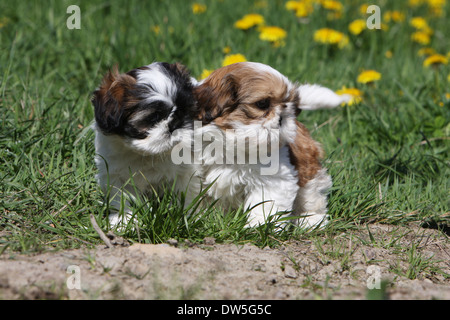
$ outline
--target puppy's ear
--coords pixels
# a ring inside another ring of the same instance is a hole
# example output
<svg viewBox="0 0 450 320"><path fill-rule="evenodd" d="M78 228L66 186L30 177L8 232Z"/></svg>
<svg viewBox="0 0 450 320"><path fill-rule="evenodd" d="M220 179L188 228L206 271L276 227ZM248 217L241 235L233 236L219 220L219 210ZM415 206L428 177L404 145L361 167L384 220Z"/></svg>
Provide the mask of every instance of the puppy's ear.
<svg viewBox="0 0 450 320"><path fill-rule="evenodd" d="M127 74L119 74L117 67L114 67L112 71L111 70L105 75L99 88L95 91L92 99L92 103L94 107L96 123L101 130L105 133L116 133L120 134L123 128L124 118L128 107L133 104L133 93L132 95L133 88L136 82L135 78Z"/></svg>
<svg viewBox="0 0 450 320"><path fill-rule="evenodd" d="M186 66L182 64L177 62L172 64L163 62L161 64L166 70L170 72L170 74L176 75L176 79L173 80L182 79L190 79L190 73Z"/></svg>
<svg viewBox="0 0 450 320"><path fill-rule="evenodd" d="M174 67L177 71L180 76L186 77L190 77L190 72L186 66L180 63L177 62L173 64Z"/></svg>
<svg viewBox="0 0 450 320"><path fill-rule="evenodd" d="M223 77L219 74L212 73L203 83L194 89L194 95L197 101L198 113L198 119L202 121L204 125L209 123L215 119L232 111L238 103L238 81L230 74Z"/></svg>
<svg viewBox="0 0 450 320"><path fill-rule="evenodd" d="M304 84L299 86L298 90L300 98L300 103L299 108L303 110L312 110L328 108L334 108L338 106L343 103L350 101L351 97L350 95L339 95L327 88L317 85Z"/></svg>

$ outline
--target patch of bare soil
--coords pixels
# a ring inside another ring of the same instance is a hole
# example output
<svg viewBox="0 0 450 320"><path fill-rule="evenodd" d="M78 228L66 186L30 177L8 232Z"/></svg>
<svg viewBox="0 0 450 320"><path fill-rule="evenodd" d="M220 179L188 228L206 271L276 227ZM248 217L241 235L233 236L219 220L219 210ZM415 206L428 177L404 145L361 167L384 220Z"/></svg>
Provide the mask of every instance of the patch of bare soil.
<svg viewBox="0 0 450 320"><path fill-rule="evenodd" d="M436 230L418 228L402 228L384 225L372 225L367 229L339 235L328 238L324 236L305 241L298 241L286 243L276 248L259 248L252 245L216 244L214 239L206 238L203 244L194 245L174 242L170 244L150 245L137 244L130 246L117 245L111 249L102 245L95 248L50 252L29 256L4 252L0 258L0 299L365 299L371 297L397 299L450 299L450 244L448 236ZM370 293L368 287L377 290Z"/></svg>

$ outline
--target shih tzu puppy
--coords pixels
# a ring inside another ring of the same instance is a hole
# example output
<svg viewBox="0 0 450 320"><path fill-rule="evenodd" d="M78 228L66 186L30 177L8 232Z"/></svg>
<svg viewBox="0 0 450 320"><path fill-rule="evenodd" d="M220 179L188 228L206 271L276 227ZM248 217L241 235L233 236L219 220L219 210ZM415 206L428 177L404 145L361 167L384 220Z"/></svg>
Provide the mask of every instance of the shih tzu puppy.
<svg viewBox="0 0 450 320"><path fill-rule="evenodd" d="M151 194L160 191L162 185L172 186L175 181L175 191L185 191L192 176L192 166L185 164L174 165L171 160L171 150L175 145L190 141L192 133L192 121L196 108L193 93L194 82L186 68L180 64L172 64L157 62L121 74L116 69L106 74L100 86L95 92L92 100L95 110L95 121L93 127L96 133L95 142L96 155L95 160L98 170L97 179L104 193L110 195L110 221L112 226L128 221L132 214L129 200L121 199L132 199L136 195L134 191ZM119 215L122 209L124 216ZM134 183L129 183L131 178Z"/></svg>
<svg viewBox="0 0 450 320"><path fill-rule="evenodd" d="M327 221L327 194L332 184L331 178L321 163L323 152L320 144L313 140L305 126L296 120L302 109L307 110L335 107L348 100L350 96L339 96L329 89L316 85L298 85L289 81L284 75L267 65L250 62L234 64L218 69L194 88L194 94L198 107L198 119L203 122L200 131L202 138L202 150L196 150L199 165L198 172L204 186L209 184L208 195L226 209L238 209L243 203L244 209L251 208L248 225L253 226L265 223L268 217L278 212L289 212L300 217L297 222L303 227L314 227L323 226Z"/></svg>

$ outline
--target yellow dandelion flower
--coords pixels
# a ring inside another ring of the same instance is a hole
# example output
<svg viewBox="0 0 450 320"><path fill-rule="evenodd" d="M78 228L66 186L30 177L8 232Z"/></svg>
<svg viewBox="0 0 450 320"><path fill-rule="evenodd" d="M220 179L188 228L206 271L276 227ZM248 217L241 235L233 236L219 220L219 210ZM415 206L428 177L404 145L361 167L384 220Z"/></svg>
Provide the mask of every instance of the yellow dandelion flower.
<svg viewBox="0 0 450 320"><path fill-rule="evenodd" d="M244 62L247 61L247 60L244 55L240 54L232 54L225 56L225 57L222 63L222 65L223 67L229 65L240 62Z"/></svg>
<svg viewBox="0 0 450 320"><path fill-rule="evenodd" d="M448 64L448 59L444 56L440 54L434 54L425 59L423 65L426 67L433 65Z"/></svg>
<svg viewBox="0 0 450 320"><path fill-rule="evenodd" d="M296 15L296 16L301 18L309 16L314 10L314 3L321 3L322 0L299 0L295 1L287 1L284 7L288 10L295 11Z"/></svg>
<svg viewBox="0 0 450 320"><path fill-rule="evenodd" d="M378 72L374 70L365 70L359 74L357 78L357 82L365 84L380 80L381 78L381 73Z"/></svg>
<svg viewBox="0 0 450 320"><path fill-rule="evenodd" d="M415 31L411 36L411 38L413 41L423 45L428 45L430 42L430 36L427 32L419 31Z"/></svg>
<svg viewBox="0 0 450 320"><path fill-rule="evenodd" d="M205 12L207 8L207 6L203 4L195 3L193 3L191 7L194 14L200 14Z"/></svg>
<svg viewBox="0 0 450 320"><path fill-rule="evenodd" d="M279 27L275 26L265 26L260 29L260 33L259 38L264 41L265 41L275 42L280 41L287 37L287 32L283 29Z"/></svg>
<svg viewBox="0 0 450 320"><path fill-rule="evenodd" d="M250 29L251 28L255 26L264 24L264 17L261 15L251 13L253 14L248 14L239 20L235 22L234 26L239 29L244 30Z"/></svg>
<svg viewBox="0 0 450 320"><path fill-rule="evenodd" d="M362 19L357 19L350 23L348 28L351 33L355 35L359 35L366 27L366 21Z"/></svg>
<svg viewBox="0 0 450 320"><path fill-rule="evenodd" d="M403 12L397 11L392 11L391 17L392 21L397 22L403 22L405 19L405 14Z"/></svg>
<svg viewBox="0 0 450 320"><path fill-rule="evenodd" d="M345 86L341 88L342 89L336 91L336 94L341 95L347 94L348 95L353 96L347 104L349 106L360 103L362 100L363 92L356 88L346 88ZM341 104L344 105L345 105L345 103Z"/></svg>
<svg viewBox="0 0 450 320"><path fill-rule="evenodd" d="M427 56L435 54L437 52L432 48L429 47L425 47L418 50L418 55L422 57L423 56Z"/></svg>
<svg viewBox="0 0 450 320"><path fill-rule="evenodd" d="M310 15L314 10L314 9L313 5L309 2L300 2L296 10L296 16L299 17L306 17Z"/></svg>
<svg viewBox="0 0 450 320"><path fill-rule="evenodd" d="M222 51L225 55L230 53L231 51L231 47L229 46L227 46L223 48Z"/></svg>
<svg viewBox="0 0 450 320"><path fill-rule="evenodd" d="M389 26L387 24L383 23L381 23L381 30L386 31L390 30L389 29Z"/></svg>
<svg viewBox="0 0 450 320"><path fill-rule="evenodd" d="M202 80L208 77L214 70L207 69L203 69L202 74L201 72L200 79L198 80Z"/></svg>
<svg viewBox="0 0 450 320"><path fill-rule="evenodd" d="M153 25L155 26L151 26L150 29L151 31L157 35L159 35L161 33L161 29L159 25Z"/></svg>
<svg viewBox="0 0 450 320"><path fill-rule="evenodd" d="M433 29L429 27L429 26L426 20L422 17L413 17L410 21L410 25L414 27L417 31L421 31L431 35L433 34Z"/></svg>
<svg viewBox="0 0 450 320"><path fill-rule="evenodd" d="M361 15L366 16L367 14L367 10L369 6L369 4L363 4L359 7L359 11Z"/></svg>
<svg viewBox="0 0 450 320"><path fill-rule="evenodd" d="M338 1L334 0L320 0L319 2L323 8L330 11L327 15L327 20L334 20L339 19L342 17L343 7L342 3Z"/></svg>
<svg viewBox="0 0 450 320"><path fill-rule="evenodd" d="M385 53L385 57L388 59L391 59L393 56L393 54L391 50L387 50Z"/></svg>
<svg viewBox="0 0 450 320"><path fill-rule="evenodd" d="M427 2L429 6L438 7L442 7L446 4L446 0L427 0Z"/></svg>
<svg viewBox="0 0 450 320"><path fill-rule="evenodd" d="M414 17L410 19L410 25L419 30L421 30L428 26L428 24L426 20L422 17Z"/></svg>
<svg viewBox="0 0 450 320"><path fill-rule="evenodd" d="M342 48L348 45L349 40L348 36L338 31L332 29L326 28L321 28L323 29L316 30L314 34L314 41L320 43L336 45L340 48Z"/></svg>
<svg viewBox="0 0 450 320"><path fill-rule="evenodd" d="M244 16L244 18L249 20L250 21L254 23L254 25L260 25L264 24L265 21L263 16L259 14L252 13Z"/></svg>
<svg viewBox="0 0 450 320"><path fill-rule="evenodd" d="M250 21L243 19L239 19L241 20L236 21L234 25L234 27L242 30L246 30L249 29L254 26L254 24L249 22Z"/></svg>
<svg viewBox="0 0 450 320"><path fill-rule="evenodd" d="M324 9L340 12L342 12L343 8L343 6L341 2L334 0L321 0L320 2L323 8L326 8Z"/></svg>
<svg viewBox="0 0 450 320"><path fill-rule="evenodd" d="M450 74L448 74L447 79L448 82L450 82Z"/></svg>
<svg viewBox="0 0 450 320"><path fill-rule="evenodd" d="M393 10L395 11L387 11L383 16L384 21L387 22L392 22L390 21L397 22L403 22L405 19L405 14L399 11Z"/></svg>
<svg viewBox="0 0 450 320"><path fill-rule="evenodd" d="M427 0L427 3L429 7L430 13L435 16L437 16L439 17L443 15L443 7L445 6L446 2L446 0Z"/></svg>
<svg viewBox="0 0 450 320"><path fill-rule="evenodd" d="M298 7L302 2L303 1L288 1L285 3L285 7L287 10L296 11Z"/></svg>

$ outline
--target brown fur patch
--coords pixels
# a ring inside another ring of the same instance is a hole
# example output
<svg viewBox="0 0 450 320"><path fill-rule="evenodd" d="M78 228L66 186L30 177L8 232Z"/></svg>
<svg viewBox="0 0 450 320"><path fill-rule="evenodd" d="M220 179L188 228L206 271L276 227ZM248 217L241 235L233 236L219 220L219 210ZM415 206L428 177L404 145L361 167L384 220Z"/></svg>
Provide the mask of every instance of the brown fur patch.
<svg viewBox="0 0 450 320"><path fill-rule="evenodd" d="M298 173L298 185L303 188L307 182L315 177L317 173L321 168L320 160L323 158L323 151L319 144L314 140L312 138L304 125L297 121L297 132L295 142L289 145L289 152L291 164L293 164Z"/></svg>
<svg viewBox="0 0 450 320"><path fill-rule="evenodd" d="M108 72L103 79L102 83L99 89L96 93L97 98L102 100L106 105L109 100L112 100L118 103L118 105L125 107L129 106L133 101L129 101L131 91L136 83L136 79L130 75L126 74L119 74L116 66L113 70Z"/></svg>
<svg viewBox="0 0 450 320"><path fill-rule="evenodd" d="M199 107L198 117L205 125L212 121L224 130L231 127L233 122L238 121L244 124L249 124L257 120L269 120L275 116L274 108L279 105L283 107L286 103L291 102L298 104L299 99L297 90L292 90L288 93L288 86L282 78L275 74L264 70L260 70L252 65L245 63L237 63L216 70L199 86L193 91ZM268 98L270 104L267 109L262 109L258 107L258 102Z"/></svg>
<svg viewBox="0 0 450 320"><path fill-rule="evenodd" d="M133 106L137 104L138 102L133 92L136 84L136 79L132 76L128 74L119 74L117 67L115 67L105 75L99 88L94 93L92 101L95 110L95 117L97 124L102 130L105 133L122 133L123 127L123 121L133 112Z"/></svg>
<svg viewBox="0 0 450 320"><path fill-rule="evenodd" d="M199 107L198 118L200 120L205 124L209 123L218 117L224 115L228 112L230 112L237 102L237 85L236 81L232 75L235 65L231 65L216 70L199 86L194 89L194 95L197 101L198 107Z"/></svg>

